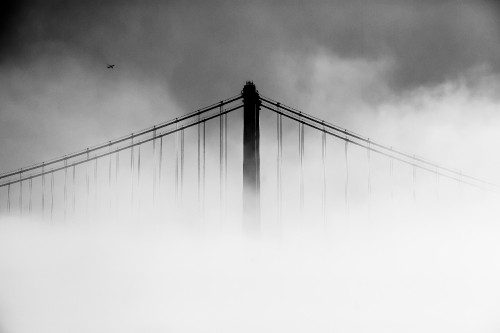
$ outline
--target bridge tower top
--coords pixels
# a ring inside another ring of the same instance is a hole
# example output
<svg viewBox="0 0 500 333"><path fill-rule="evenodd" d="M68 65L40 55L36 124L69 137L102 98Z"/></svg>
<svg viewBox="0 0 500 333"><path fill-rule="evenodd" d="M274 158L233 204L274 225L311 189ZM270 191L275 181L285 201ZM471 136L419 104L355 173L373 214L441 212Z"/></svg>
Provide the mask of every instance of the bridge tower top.
<svg viewBox="0 0 500 333"><path fill-rule="evenodd" d="M244 103L244 118L243 141L243 200L244 228L251 232L258 232L260 228L260 98L254 82L247 81L242 91Z"/></svg>
<svg viewBox="0 0 500 333"><path fill-rule="evenodd" d="M242 91L244 98L245 96L249 96L252 94L257 94L258 96L258 92L254 83L252 82L254 81L246 81L246 83Z"/></svg>

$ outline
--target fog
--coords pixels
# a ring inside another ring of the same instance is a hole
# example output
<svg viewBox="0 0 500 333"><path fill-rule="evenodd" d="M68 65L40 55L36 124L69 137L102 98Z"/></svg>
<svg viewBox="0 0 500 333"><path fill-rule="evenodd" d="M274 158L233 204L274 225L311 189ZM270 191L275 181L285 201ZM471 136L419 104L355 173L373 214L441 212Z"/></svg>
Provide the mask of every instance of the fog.
<svg viewBox="0 0 500 333"><path fill-rule="evenodd" d="M413 332L495 332L499 330L498 310L500 268L496 263L500 254L498 196L418 169L414 179L412 167L396 162L391 176L389 160L372 152L369 160L365 149L348 145L349 172L347 206L344 190L346 179L343 141L327 138L326 179L322 177L321 134L306 128L304 172L305 190L304 212L300 220L297 124L284 121L283 174L283 220L277 221L275 115L263 110L261 122L262 143L261 158L262 219L260 236L242 233L241 198L241 113L229 114L227 214L220 214L219 178L218 121L207 122L207 140L206 209L201 217L197 199L196 128L186 131L185 167L182 196L175 198L175 136L164 137L164 173L154 193L153 178L154 162L151 143L141 147L141 177L130 169L130 151L120 152L118 172L108 179L108 162L115 171L116 159L77 167L75 183L68 182L68 202L63 201L64 173L55 173L54 212L51 219L49 185L45 189L45 212L41 212L41 179L33 181L33 213L26 214L27 186L23 187L24 210L19 217L18 187L11 186L11 217L5 216L6 190L1 191L0 248L0 326L1 332L224 332L329 331ZM490 89L474 90L457 81L378 105L376 114L360 117L354 112L344 123L381 142L391 142L442 163L489 180L497 180L498 156L490 152L498 137L497 101ZM306 110L318 110L317 116L330 105L328 93L310 101ZM324 85L338 64L324 65L316 84ZM322 208L323 182L327 184L325 217ZM90 193L85 192L85 177L90 177ZM70 206L75 192L75 210ZM131 189L135 198L131 206Z"/></svg>
<svg viewBox="0 0 500 333"><path fill-rule="evenodd" d="M497 282L500 277L500 268L496 263L500 254L498 215L486 214L484 210L464 210L414 217L406 211L391 210L392 219L339 219L324 225L310 217L304 222L285 220L279 230L264 228L259 237L244 235L239 228L228 228L215 221L188 225L166 220L119 223L104 220L81 223L52 224L38 219L3 218L0 225L0 326L3 332L242 332L310 331L375 332L444 332L497 332L500 324L498 318L500 289ZM262 221L268 225L275 221Z"/></svg>
<svg viewBox="0 0 500 333"><path fill-rule="evenodd" d="M236 127L230 136L233 154L228 157L227 213L221 213L217 140L207 141L206 208L200 211L197 200L196 130L186 131L185 168L182 195L175 197L175 158L165 158L162 179L153 187L154 162L151 144L141 146L141 179L130 168L130 151L121 152L118 173L108 180L108 161L78 167L75 186L68 182L68 200L64 205L62 186L64 175L61 171L55 175L54 213L50 214L52 199L47 186L45 192L45 210L42 215L39 180L34 183L33 210L30 216L26 211L26 200L20 217L16 188L12 188L10 217L3 215L0 222L0 329L6 333L43 332L277 332L332 331L409 332L496 332L499 328L500 267L496 264L500 255L498 195L419 170L415 182L412 178L412 167L395 162L392 177L387 159L372 153L368 162L366 149L348 146L349 171L347 206L345 195L344 142L328 138L327 143L326 207L323 216L320 134L306 129L304 174L305 190L304 212L299 209L299 166L294 124L289 123L283 157L283 219L277 221L276 188L276 146L273 140L274 114L262 114L261 225L259 234L243 233L241 211L241 153L237 143L241 134ZM174 150L175 137L166 137L163 143L165 157ZM90 192L85 192L85 178L90 177ZM76 197L75 210L71 206L73 190ZM238 124L238 114L229 119ZM131 189L135 197L131 205ZM2 195L2 209L6 198Z"/></svg>
<svg viewBox="0 0 500 333"><path fill-rule="evenodd" d="M276 114L261 111L261 229L259 235L242 233L242 119L240 110L228 115L228 189L221 204L219 169L219 120L207 121L206 190L198 193L196 127L185 131L185 160L181 194L177 196L175 135L164 137L162 177L151 144L141 146L141 171L130 167L130 151L75 168L76 174L60 172L33 181L32 195L27 183L0 188L0 333L116 332L499 332L500 324L499 212L497 195L386 158L349 144L346 165L343 141L327 137L324 177L320 133L306 127L304 161L304 211L300 211L298 124L283 120L283 219L277 220ZM499 6L493 1L310 1L306 4L277 2L86 1L9 1L0 18L0 173L19 168L117 138L238 94L246 80L253 80L261 94L389 146L500 185L499 125Z"/></svg>

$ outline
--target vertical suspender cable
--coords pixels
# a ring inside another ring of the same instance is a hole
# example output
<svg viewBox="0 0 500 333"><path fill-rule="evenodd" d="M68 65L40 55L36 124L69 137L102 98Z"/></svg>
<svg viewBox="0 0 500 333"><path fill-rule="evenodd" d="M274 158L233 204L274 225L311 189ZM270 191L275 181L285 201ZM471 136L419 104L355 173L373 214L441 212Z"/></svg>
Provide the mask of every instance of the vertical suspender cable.
<svg viewBox="0 0 500 333"><path fill-rule="evenodd" d="M137 199L138 206L137 211L140 217L141 209L141 202L140 197L141 199L140 190L140 176L141 158L141 145L138 145L138 158L137 177L137 188L138 192Z"/></svg>
<svg viewBox="0 0 500 333"><path fill-rule="evenodd" d="M64 205L63 211L64 209L64 221L66 221L67 215L67 159L65 159L64 162L64 190L63 207Z"/></svg>
<svg viewBox="0 0 500 333"><path fill-rule="evenodd" d="M299 177L299 212L300 220L302 221L303 210L302 201L303 178L303 174L302 155L302 144L301 146L302 139L301 134L302 136L302 123L300 122L301 118L299 116L298 131L298 135L299 143L298 141L299 147Z"/></svg>
<svg viewBox="0 0 500 333"><path fill-rule="evenodd" d="M74 165L72 169L73 169L72 172L73 183L72 185L73 193L72 200L72 204L73 218L75 215L76 195L76 180L75 182L76 174L76 166Z"/></svg>
<svg viewBox="0 0 500 333"><path fill-rule="evenodd" d="M197 185L198 203L198 213L201 218L201 190L200 186L201 182L201 123L198 123L197 130L198 130L197 143L197 181L198 187ZM202 115L198 115L198 121L200 121Z"/></svg>
<svg viewBox="0 0 500 333"><path fill-rule="evenodd" d="M45 183L44 166L42 162L42 217L44 217L45 205L45 194L44 196L45 188Z"/></svg>
<svg viewBox="0 0 500 333"><path fill-rule="evenodd" d="M109 156L108 175L108 207L107 212L111 217L112 198L112 194L111 196L112 190L111 192L112 185L111 187L112 177L112 156L111 151L112 153L112 147L110 142Z"/></svg>
<svg viewBox="0 0 500 333"><path fill-rule="evenodd" d="M135 165L134 158L134 149L133 142L134 134L132 134L131 143L132 144L131 149L131 157L130 161L131 173L131 204L130 204L132 216L133 216L134 210L134 185L134 163Z"/></svg>
<svg viewBox="0 0 500 333"><path fill-rule="evenodd" d="M139 189L140 181L140 175L141 159L141 145L138 145L138 164L137 177L137 181L138 187Z"/></svg>
<svg viewBox="0 0 500 333"><path fill-rule="evenodd" d="M86 217L88 218L89 203L90 189L89 170L90 167L89 166L90 162L87 160L89 160L89 156L88 147L87 149L87 153L86 172Z"/></svg>
<svg viewBox="0 0 500 333"><path fill-rule="evenodd" d="M179 138L178 123L176 123L176 127L175 146L176 159L175 174L175 197L176 203L178 200L178 189L179 169Z"/></svg>
<svg viewBox="0 0 500 333"><path fill-rule="evenodd" d="M207 123L203 122L202 131L203 131L202 142L202 215L204 218L205 210L205 185L206 165L206 149L205 151L206 145L206 134L205 129L206 131L206 124Z"/></svg>
<svg viewBox="0 0 500 333"><path fill-rule="evenodd" d="M224 120L224 209L226 215L227 213L227 120L228 114L223 114Z"/></svg>
<svg viewBox="0 0 500 333"><path fill-rule="evenodd" d="M32 178L30 178L29 181L29 213L31 216L32 210Z"/></svg>
<svg viewBox="0 0 500 333"><path fill-rule="evenodd" d="M154 127L153 134L153 178L153 208L155 207L156 191L156 130Z"/></svg>
<svg viewBox="0 0 500 333"><path fill-rule="evenodd" d="M108 173L108 191L110 194L111 190L112 172L112 147L110 146L109 152L109 156Z"/></svg>
<svg viewBox="0 0 500 333"><path fill-rule="evenodd" d="M348 196L349 176L348 157L348 140L346 137L345 144L345 150L344 148L345 156L345 194L344 192L345 200L346 214L348 217L349 213L349 205Z"/></svg>
<svg viewBox="0 0 500 333"><path fill-rule="evenodd" d="M219 158L220 156L219 164L220 178L219 176L220 185L219 183L220 205L220 213L222 217L224 207L223 206L224 199L223 186L223 171L224 173L223 166L224 147L223 142L223 129L224 131L223 123L224 119L223 118L222 112L223 106L223 102L221 101L219 113L220 113L219 118L219 127L220 131L219 142L220 145L219 150Z"/></svg>
<svg viewBox="0 0 500 333"><path fill-rule="evenodd" d="M117 150L115 158L115 217L117 216L119 200L119 189L118 184L119 164L119 153Z"/></svg>
<svg viewBox="0 0 500 333"><path fill-rule="evenodd" d="M97 208L98 202L98 188L97 184L98 166L98 160L96 157L95 161L94 170L94 216L97 217L98 207Z"/></svg>
<svg viewBox="0 0 500 333"><path fill-rule="evenodd" d="M283 200L282 191L282 141L283 143L282 134L282 116L283 115L279 114L279 149L278 153L279 161L278 169L279 171L279 201L278 205L279 205L280 218L282 221L282 204Z"/></svg>
<svg viewBox="0 0 500 333"><path fill-rule="evenodd" d="M281 173L281 152L282 146L281 141L282 137L281 124L281 114L277 112L277 195L278 213L277 211L278 222L281 226L282 218L282 194ZM279 112L280 104L278 103L277 107L277 111Z"/></svg>
<svg viewBox="0 0 500 333"><path fill-rule="evenodd" d="M184 129L182 129L180 134L181 136L181 149L180 168L180 197L182 203L183 192L184 164Z"/></svg>
<svg viewBox="0 0 500 333"><path fill-rule="evenodd" d="M21 217L22 215L23 198L22 195L23 190L22 181L22 174L20 171L19 176L20 180L19 185L20 183L19 201L19 211Z"/></svg>
<svg viewBox="0 0 500 333"><path fill-rule="evenodd" d="M299 132L300 144L299 150L300 154L300 202L301 220L303 219L304 205L304 168L303 164L304 156L304 125L303 123L299 123L299 128L300 134Z"/></svg>
<svg viewBox="0 0 500 333"><path fill-rule="evenodd" d="M9 216L10 214L10 184L8 184L7 187L7 212Z"/></svg>
<svg viewBox="0 0 500 333"><path fill-rule="evenodd" d="M371 144L370 139L368 139L367 156L367 168L368 174L367 181L368 201L368 212L370 215L371 209Z"/></svg>
<svg viewBox="0 0 500 333"><path fill-rule="evenodd" d="M161 198L161 185L162 167L162 163L163 157L162 159L163 145L163 136L161 136L160 139L159 159L159 163L158 180L158 194Z"/></svg>
<svg viewBox="0 0 500 333"><path fill-rule="evenodd" d="M369 198L370 200L371 194L371 143L368 138L367 160L368 168L368 173L367 186Z"/></svg>
<svg viewBox="0 0 500 333"><path fill-rule="evenodd" d="M323 126L322 139L322 168L323 178L322 199L322 205L323 221L325 224L327 220L326 203L326 189L327 191L326 184L326 134L325 129Z"/></svg>
<svg viewBox="0 0 500 333"><path fill-rule="evenodd" d="M119 158L119 154L120 154L117 150L115 157L115 184L116 186L118 181L119 165L120 165Z"/></svg>
<svg viewBox="0 0 500 333"><path fill-rule="evenodd" d="M276 132L277 144L276 165L276 185L277 195L276 193L278 207L277 214L277 221L279 222L281 221L279 205L280 199L280 191L279 170L279 118L280 114L276 113ZM278 112L279 112L279 103L277 107Z"/></svg>
<svg viewBox="0 0 500 333"><path fill-rule="evenodd" d="M51 172L51 220L53 220L54 200L54 174L55 173Z"/></svg>

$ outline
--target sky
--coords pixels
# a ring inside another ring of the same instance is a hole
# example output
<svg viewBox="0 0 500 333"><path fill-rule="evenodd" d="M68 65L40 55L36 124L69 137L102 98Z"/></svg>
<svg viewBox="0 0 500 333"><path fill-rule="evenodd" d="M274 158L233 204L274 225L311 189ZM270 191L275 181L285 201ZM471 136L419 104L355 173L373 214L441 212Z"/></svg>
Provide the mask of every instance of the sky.
<svg viewBox="0 0 500 333"><path fill-rule="evenodd" d="M247 80L252 80L261 94L387 145L499 184L500 157L496 143L500 141L500 5L495 1L410 0L256 1L87 1L23 0L2 2L0 13L0 172L12 170L117 138L238 94ZM498 332L499 287L497 215L484 210L445 208L436 215L419 214L404 207L387 208L387 162L373 156L373 194L382 193L386 197L372 201L371 211L386 217L387 209L393 212L391 219L365 219L366 201L359 207L351 202L351 221L337 220L327 238L310 230L293 229L279 241L257 242L208 229L207 234L167 229L152 222L150 226L75 223L61 228L47 228L42 220L4 219L0 225L0 329L8 333L49 332L168 332L303 331L380 332ZM447 192L456 202L458 189L452 185L437 196L431 188L435 178L419 174L419 201L428 208ZM306 167L312 183L319 184L317 137L306 139ZM351 177L359 176L361 185L353 183L352 199L365 189L366 170L352 162L365 159L365 151L352 152ZM296 126L287 122L284 127L291 176L296 170ZM329 141L327 163L343 177L342 143ZM273 177L263 173L262 188L272 195L263 194L263 205L273 206ZM274 162L274 145L263 145L263 158ZM411 185L411 171L401 168L398 179ZM313 209L321 201L319 192L307 191ZM341 199L328 210L332 216L345 205ZM274 135L266 126L269 117L263 115L263 133ZM241 136L229 142L230 150L239 146ZM314 228L320 225L318 215L309 215ZM195 147L194 140L187 138L187 149ZM285 194L297 194L291 184ZM410 199L412 191L400 192ZM287 214L293 219L295 206ZM337 184L333 175L328 184ZM235 184L232 194L241 191Z"/></svg>
<svg viewBox="0 0 500 333"><path fill-rule="evenodd" d="M4 4L0 51L1 90L0 169L5 171L58 156L118 137L240 93L245 80L253 80L262 94L334 123L391 145L401 142L401 149L433 159L441 158L439 150L452 144L467 145L460 130L490 131L484 124L498 121L491 109L497 105L498 72L500 68L498 5L492 1L372 1L253 2L229 1L191 2L171 1L11 1ZM412 117L423 125L398 131ZM432 147L419 147L418 141L432 134ZM483 143L483 133L465 137ZM473 147L465 152L483 159ZM442 161L453 165L457 154ZM114 70L105 69L108 63L117 64ZM460 159L457 168L470 167ZM435 127L438 134L428 132Z"/></svg>

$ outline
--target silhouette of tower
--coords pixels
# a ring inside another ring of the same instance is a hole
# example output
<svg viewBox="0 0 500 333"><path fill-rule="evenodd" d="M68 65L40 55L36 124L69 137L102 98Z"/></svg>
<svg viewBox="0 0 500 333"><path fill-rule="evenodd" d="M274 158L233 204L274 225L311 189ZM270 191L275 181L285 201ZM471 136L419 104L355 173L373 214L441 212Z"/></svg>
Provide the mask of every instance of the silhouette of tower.
<svg viewBox="0 0 500 333"><path fill-rule="evenodd" d="M260 133L259 124L260 102L259 94L253 82L247 81L242 92L244 104L244 119L243 142L243 226L246 231L257 233L260 229Z"/></svg>

